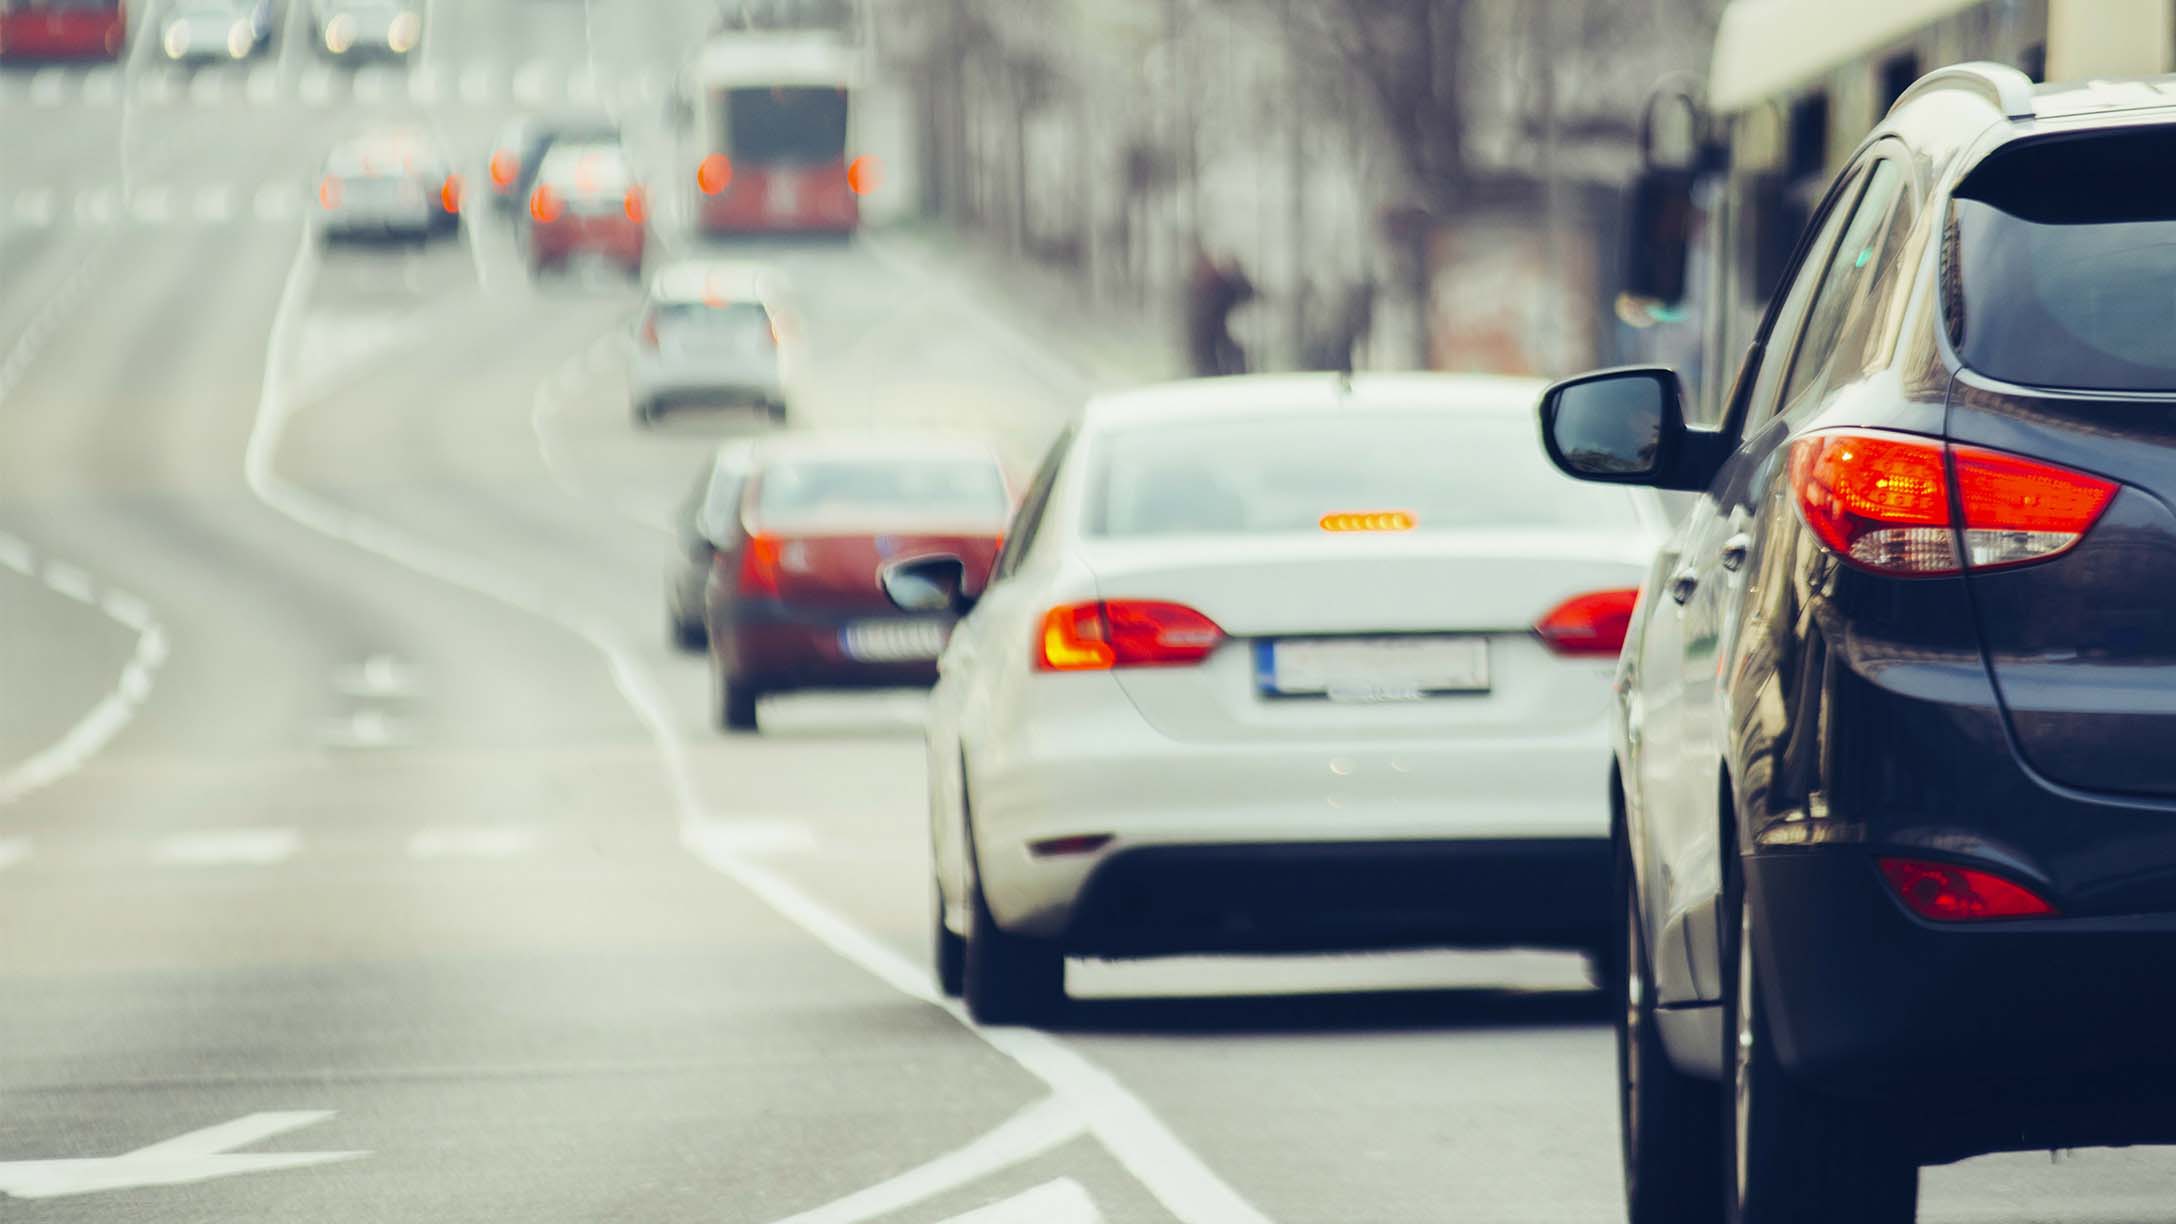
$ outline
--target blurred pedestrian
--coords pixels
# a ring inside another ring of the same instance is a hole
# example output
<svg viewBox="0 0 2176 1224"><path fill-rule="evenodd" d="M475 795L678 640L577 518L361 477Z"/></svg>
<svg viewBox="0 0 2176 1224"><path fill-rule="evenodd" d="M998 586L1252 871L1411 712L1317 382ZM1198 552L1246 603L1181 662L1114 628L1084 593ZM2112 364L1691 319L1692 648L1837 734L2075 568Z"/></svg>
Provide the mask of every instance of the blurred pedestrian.
<svg viewBox="0 0 2176 1224"><path fill-rule="evenodd" d="M1256 288L1235 260L1219 262L1205 251L1198 251L1187 288L1187 342L1191 366L1196 376L1213 376L1245 373L1247 366L1245 351L1230 332L1230 316L1240 306L1257 296Z"/></svg>

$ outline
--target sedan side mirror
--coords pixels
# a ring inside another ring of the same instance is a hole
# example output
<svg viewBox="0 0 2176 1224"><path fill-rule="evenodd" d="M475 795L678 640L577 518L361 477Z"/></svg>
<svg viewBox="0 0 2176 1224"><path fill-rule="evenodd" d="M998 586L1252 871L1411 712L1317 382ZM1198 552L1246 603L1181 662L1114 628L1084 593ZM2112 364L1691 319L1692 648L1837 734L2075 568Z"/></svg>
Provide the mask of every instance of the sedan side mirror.
<svg viewBox="0 0 2176 1224"><path fill-rule="evenodd" d="M884 566L879 572L880 583L889 600L901 610L912 613L949 613L964 616L972 607L977 597L965 591L966 565L959 557L947 554L935 554L903 559Z"/></svg>
<svg viewBox="0 0 2176 1224"><path fill-rule="evenodd" d="M1674 371L1663 367L1627 367L1590 373L1555 383L1544 392L1540 406L1543 441L1550 461L1567 474L1587 481L1676 487L1677 459L1686 446L1682 387Z"/></svg>

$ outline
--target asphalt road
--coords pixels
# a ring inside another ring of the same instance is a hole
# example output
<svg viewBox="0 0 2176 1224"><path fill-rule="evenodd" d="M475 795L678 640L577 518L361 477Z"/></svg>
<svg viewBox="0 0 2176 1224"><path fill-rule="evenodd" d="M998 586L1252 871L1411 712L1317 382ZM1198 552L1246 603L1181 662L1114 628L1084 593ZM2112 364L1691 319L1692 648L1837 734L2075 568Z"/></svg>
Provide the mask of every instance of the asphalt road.
<svg viewBox="0 0 2176 1224"><path fill-rule="evenodd" d="M659 158L663 88L708 7L693 0L448 0L414 70L327 71L295 37L259 64L186 75L155 62L142 39L124 67L0 73L0 932L0 1219L33 1221L777 1221L1602 1222L1619 1220L1608 1012L1573 959L1532 954L1073 966L1081 1006L1060 1033L976 1029L930 999L917 695L782 698L765 704L760 738L713 733L702 662L667 648L660 595L668 513L720 436L757 427L728 415L630 427L621 360L634 298L612 282L530 285L500 221L481 215L463 243L424 252L319 250L304 228L312 170L331 140L375 116L427 123L474 162L499 121L524 108L611 104ZM803 324L796 413L810 427L916 424L988 431L1023 466L1081 396L1129 370L925 237L896 232L841 246L766 249L791 275ZM2176 1218L2176 1163L2163 1151L1981 1160L1927 1174L1926 1219L2139 1224Z"/></svg>

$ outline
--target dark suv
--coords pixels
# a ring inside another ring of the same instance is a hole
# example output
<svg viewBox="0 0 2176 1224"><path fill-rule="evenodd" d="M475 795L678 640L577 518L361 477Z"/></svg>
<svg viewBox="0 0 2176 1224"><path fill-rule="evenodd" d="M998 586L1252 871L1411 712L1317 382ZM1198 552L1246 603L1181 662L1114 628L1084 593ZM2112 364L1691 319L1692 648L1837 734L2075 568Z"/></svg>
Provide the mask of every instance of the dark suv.
<svg viewBox="0 0 2176 1224"><path fill-rule="evenodd" d="M1618 669L1613 797L1625 943L1620 1059L1627 1181L1633 1221L1876 1224L1914 1218L1918 1167L1992 1151L2176 1141L2176 430L2176 79L2038 90L2012 69L1971 66L1938 72L1908 90L1819 204L1738 374L1719 429L1688 428L1676 375L1663 367L1608 370L1555 384L1540 406L1545 443L1558 466L1575 477L1697 492L1690 518L1650 572Z"/></svg>

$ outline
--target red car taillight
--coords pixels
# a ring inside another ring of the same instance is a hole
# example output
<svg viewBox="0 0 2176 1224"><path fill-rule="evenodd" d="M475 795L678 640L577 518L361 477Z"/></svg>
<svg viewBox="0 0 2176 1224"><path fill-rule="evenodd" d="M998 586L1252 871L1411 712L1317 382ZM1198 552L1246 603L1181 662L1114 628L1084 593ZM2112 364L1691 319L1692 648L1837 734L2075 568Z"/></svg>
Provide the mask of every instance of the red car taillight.
<svg viewBox="0 0 2176 1224"><path fill-rule="evenodd" d="M458 175L448 175L440 188L440 199L444 211L450 214L458 214L461 206L462 192L462 183Z"/></svg>
<svg viewBox="0 0 2176 1224"><path fill-rule="evenodd" d="M321 180L318 196L321 205L325 210L330 211L339 208L342 194L342 181L339 177L328 175Z"/></svg>
<svg viewBox="0 0 2176 1224"><path fill-rule="evenodd" d="M867 195L876 189L880 181L880 165L873 156L864 155L852 159L847 170L847 181L849 189L854 195Z"/></svg>
<svg viewBox="0 0 2176 1224"><path fill-rule="evenodd" d="M502 149L493 154L489 163L489 171L492 182L497 189L505 191L513 187L519 168L518 159L512 151Z"/></svg>
<svg viewBox="0 0 2176 1224"><path fill-rule="evenodd" d="M1160 601L1114 600L1060 606L1046 613L1033 657L1036 668L1047 671L1107 670L1115 667L1190 665L1206 659L1224 639L1223 631L1208 617L1182 605Z"/></svg>
<svg viewBox="0 0 2176 1224"><path fill-rule="evenodd" d="M625 194L624 207L627 217L632 221L639 224L646 220L646 198L641 188L632 188Z"/></svg>
<svg viewBox="0 0 2176 1224"><path fill-rule="evenodd" d="M548 187L539 186L532 194L530 201L530 213L535 222L548 224L557 220L562 214L563 206L557 195Z"/></svg>
<svg viewBox="0 0 2176 1224"><path fill-rule="evenodd" d="M1983 921L2055 916L2057 911L2050 902L2025 887L1988 872L1943 863L1883 857L1879 862L1880 872L1901 901L1916 915L1937 922Z"/></svg>
<svg viewBox="0 0 2176 1224"><path fill-rule="evenodd" d="M1553 609L1534 626L1534 631L1551 651L1559 655L1577 657L1615 657L1622 651L1636 607L1638 591L1634 589L1618 589L1581 594L1566 600Z"/></svg>
<svg viewBox="0 0 2176 1224"><path fill-rule="evenodd" d="M2021 456L1907 435L1848 431L1808 435L1792 444L1789 476L1802 516L1827 546L1866 569L1898 575L1941 575L2052 558L2074 546L2104 511L2118 487L2111 481Z"/></svg>
<svg viewBox="0 0 2176 1224"><path fill-rule="evenodd" d="M713 196L720 194L732 182L733 168L730 159L722 154L711 154L700 163L697 174L697 185L703 194Z"/></svg>
<svg viewBox="0 0 2176 1224"><path fill-rule="evenodd" d="M749 538L742 552L739 579L739 591L743 595L777 598L780 594L779 569L781 544L777 537L758 534Z"/></svg>

